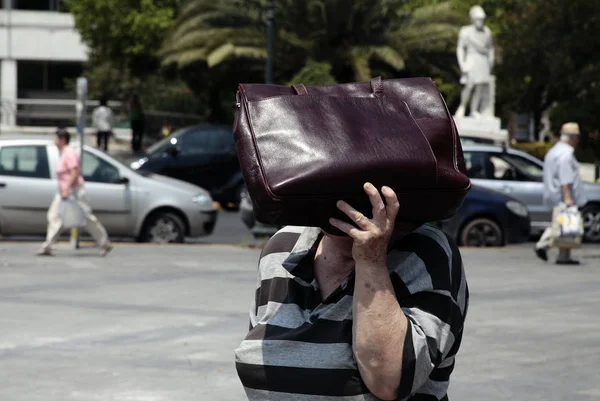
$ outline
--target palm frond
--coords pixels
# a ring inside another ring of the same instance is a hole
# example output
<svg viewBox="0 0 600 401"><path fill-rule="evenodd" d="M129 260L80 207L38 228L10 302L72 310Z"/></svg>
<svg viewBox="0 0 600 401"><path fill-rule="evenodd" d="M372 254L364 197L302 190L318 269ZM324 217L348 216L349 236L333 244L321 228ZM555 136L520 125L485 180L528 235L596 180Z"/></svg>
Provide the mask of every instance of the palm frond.
<svg viewBox="0 0 600 401"><path fill-rule="evenodd" d="M372 55L376 58L392 67L398 71L405 69L405 60L397 50L390 46L379 46L371 48Z"/></svg>
<svg viewBox="0 0 600 401"><path fill-rule="evenodd" d="M211 68L230 58L241 58L241 57L257 59L266 59L267 55L265 49L250 47L237 47L230 43L228 43L221 46L210 53L207 58L207 63L210 69Z"/></svg>
<svg viewBox="0 0 600 401"><path fill-rule="evenodd" d="M357 81L367 81L371 79L371 70L369 64L369 60L371 55L369 50L362 47L355 47L349 52L349 56L352 68L354 72L356 82Z"/></svg>

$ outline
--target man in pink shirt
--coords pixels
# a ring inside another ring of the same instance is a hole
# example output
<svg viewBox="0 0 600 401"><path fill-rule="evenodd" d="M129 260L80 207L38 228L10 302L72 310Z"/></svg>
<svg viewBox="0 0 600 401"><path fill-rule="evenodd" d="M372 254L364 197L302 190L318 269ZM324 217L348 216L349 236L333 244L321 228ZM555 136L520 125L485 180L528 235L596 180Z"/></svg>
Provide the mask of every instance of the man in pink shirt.
<svg viewBox="0 0 600 401"><path fill-rule="evenodd" d="M86 224L85 228L92 236L98 245L102 250L101 255L104 256L113 249L108 237L107 232L100 222L93 214L85 193L83 176L81 176L80 159L75 149L69 146L70 139L70 135L65 129L58 129L55 135L55 143L59 150L60 156L56 171L58 182L58 188L59 192L55 197L47 213L48 222L47 237L41 248L37 253L39 255L53 255L52 247L58 239L63 230L63 225L60 214L60 207L62 201L73 197L82 209L86 220Z"/></svg>

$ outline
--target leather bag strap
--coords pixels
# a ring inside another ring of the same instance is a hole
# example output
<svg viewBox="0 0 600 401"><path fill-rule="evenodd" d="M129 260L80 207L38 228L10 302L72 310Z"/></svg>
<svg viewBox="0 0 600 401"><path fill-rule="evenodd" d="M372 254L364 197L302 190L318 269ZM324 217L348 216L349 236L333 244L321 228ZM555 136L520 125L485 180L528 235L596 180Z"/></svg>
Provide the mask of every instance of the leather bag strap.
<svg viewBox="0 0 600 401"><path fill-rule="evenodd" d="M383 83L381 78L380 76L372 79L371 80L371 85L373 94L376 98L383 95Z"/></svg>
<svg viewBox="0 0 600 401"><path fill-rule="evenodd" d="M298 84L292 86L295 91L297 95L305 96L308 95L308 92L306 88L303 84Z"/></svg>

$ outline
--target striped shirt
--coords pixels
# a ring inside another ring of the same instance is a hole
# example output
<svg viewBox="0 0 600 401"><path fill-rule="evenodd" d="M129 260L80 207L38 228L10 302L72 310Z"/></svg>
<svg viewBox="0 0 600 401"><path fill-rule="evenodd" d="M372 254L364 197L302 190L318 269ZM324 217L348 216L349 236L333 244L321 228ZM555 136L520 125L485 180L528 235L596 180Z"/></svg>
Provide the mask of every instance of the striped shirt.
<svg viewBox="0 0 600 401"><path fill-rule="evenodd" d="M352 349L352 308L354 285L353 273L326 299L322 300L315 275L313 262L317 247L323 234L319 228L285 227L271 238L262 252L259 263L259 273L255 298L250 314L250 330L245 339L235 351L237 371L249 400L298 401L341 401L378 400L369 391L361 378ZM387 264L398 302L408 319L408 327L403 349L402 373L398 393L398 400L448 400L447 391L455 357L461 342L464 321L468 306L468 290L460 254L455 244L442 232L430 226L425 225L389 245Z"/></svg>

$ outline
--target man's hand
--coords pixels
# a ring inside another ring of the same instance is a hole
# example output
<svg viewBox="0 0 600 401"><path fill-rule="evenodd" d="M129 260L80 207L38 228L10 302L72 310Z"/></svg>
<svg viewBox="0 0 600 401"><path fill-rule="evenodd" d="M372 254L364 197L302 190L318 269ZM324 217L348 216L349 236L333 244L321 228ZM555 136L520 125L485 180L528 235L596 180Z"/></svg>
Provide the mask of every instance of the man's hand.
<svg viewBox="0 0 600 401"><path fill-rule="evenodd" d="M395 226L395 221L399 208L399 203L396 195L391 188L384 186L381 191L386 200L385 205L378 190L371 183L365 183L363 189L369 197L373 208L373 218L369 219L361 213L345 202L341 201L337 203L338 208L352 219L357 224L358 228L337 219L331 219L330 223L341 231L349 235L354 240L352 254L356 263L363 262L371 266L385 266L387 257L387 247Z"/></svg>

